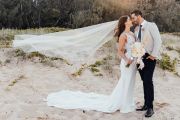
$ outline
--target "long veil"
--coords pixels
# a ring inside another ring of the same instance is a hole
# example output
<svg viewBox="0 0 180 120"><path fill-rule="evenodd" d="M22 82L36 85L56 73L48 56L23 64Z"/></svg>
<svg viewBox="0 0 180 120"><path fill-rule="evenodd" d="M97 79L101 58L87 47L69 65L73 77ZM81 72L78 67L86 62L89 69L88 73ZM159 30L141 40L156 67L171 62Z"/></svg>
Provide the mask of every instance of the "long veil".
<svg viewBox="0 0 180 120"><path fill-rule="evenodd" d="M92 56L99 47L100 47L105 43L113 38L114 33L114 29L117 24L117 21L111 21L113 22L108 22L90 26L76 29L58 32L41 35L27 35L29 34L21 35L16 35L13 41L13 47L15 48L19 48L26 52L38 52L50 57L60 57L65 59L71 63L74 64L85 62L86 62L91 59Z"/></svg>
<svg viewBox="0 0 180 120"><path fill-rule="evenodd" d="M27 52L32 52L37 51L45 55L53 57L62 57L66 59L75 64L84 61L88 61L98 48L108 41L112 39L114 35L114 30L117 24L117 21L109 22L91 26L68 31L52 33L38 36L34 35L19 35L15 36L15 40L13 42L13 46L16 48L20 48ZM63 90L59 92L52 93L47 96L47 102L48 106L53 106L66 109L75 109L94 110L111 113L114 112L120 108L121 103L126 101L120 101L123 97L123 90L119 90L119 88L124 89L123 84L117 84L111 95L107 95L97 94L92 92L90 93L86 93L79 91L75 91ZM122 82L122 80L119 81Z"/></svg>

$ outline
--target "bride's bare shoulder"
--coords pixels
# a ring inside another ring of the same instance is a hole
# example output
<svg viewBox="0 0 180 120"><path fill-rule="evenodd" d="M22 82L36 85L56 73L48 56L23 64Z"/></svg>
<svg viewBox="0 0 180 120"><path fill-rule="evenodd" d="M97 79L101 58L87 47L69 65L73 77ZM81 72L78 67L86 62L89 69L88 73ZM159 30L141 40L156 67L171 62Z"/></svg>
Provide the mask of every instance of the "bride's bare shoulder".
<svg viewBox="0 0 180 120"><path fill-rule="evenodd" d="M121 34L118 41L120 42L124 41L125 43L127 40L127 35L125 33L121 33Z"/></svg>
<svg viewBox="0 0 180 120"><path fill-rule="evenodd" d="M121 32L120 38L126 39L127 37L127 35L124 31L122 34Z"/></svg>

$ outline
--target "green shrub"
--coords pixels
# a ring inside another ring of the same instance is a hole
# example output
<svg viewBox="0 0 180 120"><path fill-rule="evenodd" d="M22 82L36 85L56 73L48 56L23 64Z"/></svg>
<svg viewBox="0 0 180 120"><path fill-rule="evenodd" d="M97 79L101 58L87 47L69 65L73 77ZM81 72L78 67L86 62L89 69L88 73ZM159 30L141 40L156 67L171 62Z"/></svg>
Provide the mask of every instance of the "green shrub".
<svg viewBox="0 0 180 120"><path fill-rule="evenodd" d="M100 70L95 67L91 67L90 69L93 73L100 72Z"/></svg>
<svg viewBox="0 0 180 120"><path fill-rule="evenodd" d="M158 61L158 62L160 66L160 68L164 69L162 70L167 70L171 72L175 72L176 70L177 59L171 60L170 56L166 55L168 54L163 53L162 55L162 59Z"/></svg>
<svg viewBox="0 0 180 120"><path fill-rule="evenodd" d="M166 49L170 51L175 49L172 47L174 46L167 46Z"/></svg>

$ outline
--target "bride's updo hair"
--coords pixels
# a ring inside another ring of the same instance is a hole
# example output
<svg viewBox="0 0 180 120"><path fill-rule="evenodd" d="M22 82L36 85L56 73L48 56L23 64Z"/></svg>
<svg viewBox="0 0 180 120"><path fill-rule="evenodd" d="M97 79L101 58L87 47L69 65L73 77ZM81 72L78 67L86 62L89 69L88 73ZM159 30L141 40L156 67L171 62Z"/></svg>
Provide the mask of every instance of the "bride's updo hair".
<svg viewBox="0 0 180 120"><path fill-rule="evenodd" d="M125 29L125 24L130 17L131 16L126 15L125 16L121 16L119 19L118 25L116 29L115 30L115 37L118 37L119 38L121 34Z"/></svg>

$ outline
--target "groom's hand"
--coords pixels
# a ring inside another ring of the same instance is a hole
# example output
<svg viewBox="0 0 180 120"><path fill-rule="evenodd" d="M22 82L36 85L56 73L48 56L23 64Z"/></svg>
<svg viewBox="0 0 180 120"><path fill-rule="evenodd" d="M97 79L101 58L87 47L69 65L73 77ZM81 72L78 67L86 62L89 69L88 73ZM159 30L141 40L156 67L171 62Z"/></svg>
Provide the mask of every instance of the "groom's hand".
<svg viewBox="0 0 180 120"><path fill-rule="evenodd" d="M150 55L145 59L150 59L154 61L156 58Z"/></svg>

